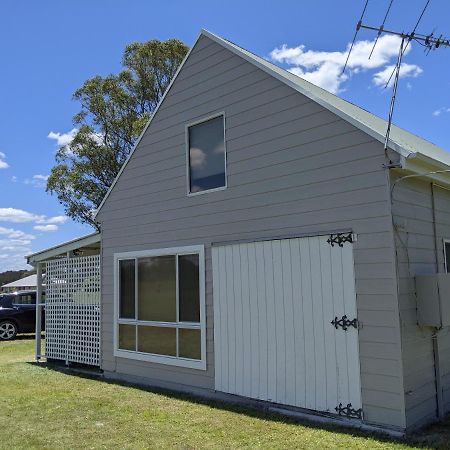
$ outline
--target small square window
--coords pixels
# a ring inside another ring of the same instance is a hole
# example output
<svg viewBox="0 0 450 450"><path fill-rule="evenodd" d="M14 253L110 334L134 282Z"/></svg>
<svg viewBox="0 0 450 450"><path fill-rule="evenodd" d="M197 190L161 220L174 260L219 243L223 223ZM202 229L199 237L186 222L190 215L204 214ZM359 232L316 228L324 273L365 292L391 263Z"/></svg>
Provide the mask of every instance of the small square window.
<svg viewBox="0 0 450 450"><path fill-rule="evenodd" d="M193 194L222 188L226 187L226 167L224 129L224 116L219 116L195 125L189 126L187 130L188 139L189 185L189 193Z"/></svg>

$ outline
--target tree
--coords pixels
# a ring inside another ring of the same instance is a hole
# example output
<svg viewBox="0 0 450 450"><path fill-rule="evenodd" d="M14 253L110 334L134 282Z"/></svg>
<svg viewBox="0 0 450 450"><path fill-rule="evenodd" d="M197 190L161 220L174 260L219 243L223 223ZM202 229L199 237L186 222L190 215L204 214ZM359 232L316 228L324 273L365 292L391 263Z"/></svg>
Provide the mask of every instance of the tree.
<svg viewBox="0 0 450 450"><path fill-rule="evenodd" d="M164 42L153 40L143 43L132 43L126 47L122 61L124 68L119 74L104 77L96 76L86 81L74 94L73 98L81 103L81 111L74 116L73 121L78 130L71 142L58 150L55 158L56 162L48 178L46 190L52 194L56 194L67 215L77 221L98 227L93 218L93 213L99 205L111 185L176 72L188 49L182 42L176 39L170 39Z"/></svg>

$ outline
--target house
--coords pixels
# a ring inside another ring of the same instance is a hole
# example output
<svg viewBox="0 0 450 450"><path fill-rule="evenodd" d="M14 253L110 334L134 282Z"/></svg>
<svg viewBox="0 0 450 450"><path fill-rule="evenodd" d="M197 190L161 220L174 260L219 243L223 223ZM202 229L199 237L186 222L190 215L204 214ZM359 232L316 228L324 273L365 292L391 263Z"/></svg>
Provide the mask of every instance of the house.
<svg viewBox="0 0 450 450"><path fill-rule="evenodd" d="M31 275L27 276L18 280L5 284L0 288L1 292L13 292L27 290L36 290L37 283L36 278L36 273Z"/></svg>
<svg viewBox="0 0 450 450"><path fill-rule="evenodd" d="M387 151L383 148L387 122L207 31L201 32L95 215L101 227L101 352L99 361L105 377L196 393L214 398L241 399L279 405L299 411L316 412L403 432L437 419L450 410L450 338L447 314L442 302L448 288L447 260L450 256L450 153L393 125Z"/></svg>

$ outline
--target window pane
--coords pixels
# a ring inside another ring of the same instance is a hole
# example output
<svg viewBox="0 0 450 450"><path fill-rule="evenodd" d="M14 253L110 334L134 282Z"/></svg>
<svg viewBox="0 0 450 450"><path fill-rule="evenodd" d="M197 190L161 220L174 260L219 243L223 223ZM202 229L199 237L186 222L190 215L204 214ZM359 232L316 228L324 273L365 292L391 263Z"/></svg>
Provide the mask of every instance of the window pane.
<svg viewBox="0 0 450 450"><path fill-rule="evenodd" d="M129 325L119 324L119 349L136 351L136 325Z"/></svg>
<svg viewBox="0 0 450 450"><path fill-rule="evenodd" d="M225 186L225 156L224 133L224 118L223 116L206 121L200 124L189 127L189 148L190 192L193 193Z"/></svg>
<svg viewBox="0 0 450 450"><path fill-rule="evenodd" d="M176 262L174 254L168 256L163 256L144 258L138 260L138 320L176 322Z"/></svg>
<svg viewBox="0 0 450 450"><path fill-rule="evenodd" d="M197 329L179 329L179 357L201 360L201 331Z"/></svg>
<svg viewBox="0 0 450 450"><path fill-rule="evenodd" d="M120 277L119 282L120 288L120 318L135 318L135 262L134 258L129 260L119 260L119 271Z"/></svg>
<svg viewBox="0 0 450 450"><path fill-rule="evenodd" d="M19 294L14 297L13 304L20 305L31 305L35 304L36 300L35 294Z"/></svg>
<svg viewBox="0 0 450 450"><path fill-rule="evenodd" d="M445 243L445 251L446 265L446 269L447 273L450 273L450 243Z"/></svg>
<svg viewBox="0 0 450 450"><path fill-rule="evenodd" d="M199 281L199 255L179 255L179 320L182 322L200 322L200 304Z"/></svg>
<svg viewBox="0 0 450 450"><path fill-rule="evenodd" d="M176 356L176 328L144 326L138 326L138 351L148 353L158 354L172 356Z"/></svg>

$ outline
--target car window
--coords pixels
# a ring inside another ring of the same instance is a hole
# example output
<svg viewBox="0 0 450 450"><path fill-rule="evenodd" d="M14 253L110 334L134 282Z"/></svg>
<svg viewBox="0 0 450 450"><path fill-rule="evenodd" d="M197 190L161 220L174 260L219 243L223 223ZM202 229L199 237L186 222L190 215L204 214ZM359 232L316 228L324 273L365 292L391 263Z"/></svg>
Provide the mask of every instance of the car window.
<svg viewBox="0 0 450 450"><path fill-rule="evenodd" d="M0 307L9 308L12 306L12 299L10 295L1 295L0 298Z"/></svg>
<svg viewBox="0 0 450 450"><path fill-rule="evenodd" d="M29 293L25 294L17 294L13 300L13 304L18 305L30 305L35 304L36 300L36 295L33 293Z"/></svg>

